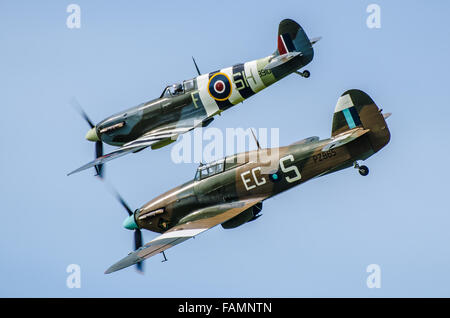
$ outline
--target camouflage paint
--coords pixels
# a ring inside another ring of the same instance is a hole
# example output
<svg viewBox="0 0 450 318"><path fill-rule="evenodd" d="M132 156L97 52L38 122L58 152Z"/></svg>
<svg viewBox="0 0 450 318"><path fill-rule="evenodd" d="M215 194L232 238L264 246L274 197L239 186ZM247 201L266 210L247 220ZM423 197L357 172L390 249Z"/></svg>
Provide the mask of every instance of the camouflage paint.
<svg viewBox="0 0 450 318"><path fill-rule="evenodd" d="M271 59L278 55L278 50L273 54L263 58L221 69L217 71L195 77L193 89L186 89L180 96L162 96L107 118L96 125L96 132L103 142L111 145L120 146L135 140L143 135L159 130L168 130L178 127L194 127L196 123L204 121L241 102L309 63L313 58L303 54L274 70L265 70L264 67L268 65ZM298 24L292 20L283 20L280 24L280 32L286 33L288 28L295 43L303 43L299 48L312 53L312 47L307 36ZM209 86L211 78L220 73L225 75L227 79L224 84L232 91L227 99L215 98L210 92ZM101 133L107 128L119 123L124 123L123 127ZM302 37L298 40L297 36Z"/></svg>
<svg viewBox="0 0 450 318"><path fill-rule="evenodd" d="M279 26L278 37L282 36L285 41L289 40L289 50L295 50L281 56L278 48L272 55L256 60L239 64L183 81L183 85L179 84L182 89L170 92L170 86L166 87L160 97L109 117L94 126L95 131L88 133L88 140L100 139L104 143L120 147L107 154L99 156L94 160L69 173L69 175L92 167L96 167L116 158L132 152L137 152L148 147L156 149L169 145L180 135L198 127L208 125L216 115L241 102L286 76L306 65L312 60L313 56L312 44L302 28L295 21L287 19L281 22Z"/></svg>
<svg viewBox="0 0 450 318"><path fill-rule="evenodd" d="M141 247L110 267L105 273L110 273L132 265L167 249L201 233L218 224L223 224L224 229L241 225L258 217L263 201L280 193L314 178L352 166L355 161L366 159L386 145L390 139L390 134L384 117L380 110L366 93L358 90L349 90L342 95L336 106L331 138L323 140L314 137L308 138L288 146L277 148L261 157L255 156L265 152L260 149L231 156L220 162L225 167L223 171L199 180L192 180L161 195L144 205L134 213L134 220L138 227L163 234ZM342 111L354 106L361 123L359 127L349 128ZM266 171L262 169L266 164L267 155L280 164L272 171ZM127 226L134 223L127 219Z"/></svg>
<svg viewBox="0 0 450 318"><path fill-rule="evenodd" d="M141 207L136 217L137 224L142 228L161 233L178 224L192 212L221 202L225 203L253 197L271 197L316 177L351 166L357 160L362 160L376 152L389 142L390 136L385 120L380 111L367 94L357 90L344 92L343 96L348 95L353 98L363 126L352 129L347 129L340 133L346 133L357 130L370 129L369 132L344 145L324 151L324 147L336 140L337 135L329 139L321 140L314 138L298 143L278 148L274 151L264 149L247 152L227 157L224 171L202 180L192 180L159 196ZM261 170L267 160L249 160L249 158L256 158L261 159L262 152L272 160L279 163L277 169L268 173ZM164 209L164 213L140 220L139 217L159 209ZM335 127L343 120L338 116L334 117L333 124L333 135ZM244 162L227 169L227 162ZM301 178L295 179L299 174ZM272 178L275 173L277 178ZM166 226L162 227L162 221Z"/></svg>

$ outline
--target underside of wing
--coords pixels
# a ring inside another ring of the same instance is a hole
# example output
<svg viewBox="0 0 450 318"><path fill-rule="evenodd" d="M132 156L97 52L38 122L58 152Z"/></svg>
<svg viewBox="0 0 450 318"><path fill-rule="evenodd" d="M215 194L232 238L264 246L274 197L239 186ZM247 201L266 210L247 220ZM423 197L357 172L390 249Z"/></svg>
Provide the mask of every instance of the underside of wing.
<svg viewBox="0 0 450 318"><path fill-rule="evenodd" d="M165 127L149 132L134 140L125 144L119 148L92 161L69 173L69 175L85 170L89 168L103 164L111 160L122 156L132 152L137 152L145 148L150 146L155 149L165 146L177 140L178 136L187 132L199 126L203 125L203 121L199 121L197 125L189 125L178 127Z"/></svg>
<svg viewBox="0 0 450 318"><path fill-rule="evenodd" d="M130 254L106 270L106 274L114 272L140 262L145 259L162 252L169 248L181 243L207 230L232 218L265 199L265 197L259 197L235 202L220 204L195 211L182 219L187 221L177 225Z"/></svg>
<svg viewBox="0 0 450 318"><path fill-rule="evenodd" d="M131 152L136 152L141 150L156 143L162 139L158 138L148 138L144 141L141 141L139 137L138 139L115 150L109 153L99 157L92 161L69 173L68 175L70 175L101 164L103 164L109 161L127 154Z"/></svg>

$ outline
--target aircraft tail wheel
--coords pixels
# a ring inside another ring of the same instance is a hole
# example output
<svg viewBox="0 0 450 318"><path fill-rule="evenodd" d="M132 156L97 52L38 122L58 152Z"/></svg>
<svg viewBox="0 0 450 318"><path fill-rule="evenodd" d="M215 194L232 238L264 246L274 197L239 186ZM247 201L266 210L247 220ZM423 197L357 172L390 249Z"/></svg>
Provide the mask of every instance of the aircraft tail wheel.
<svg viewBox="0 0 450 318"><path fill-rule="evenodd" d="M369 168L367 166L361 165L363 166L359 166L358 170L360 174L360 175L365 176L367 176L369 173Z"/></svg>
<svg viewBox="0 0 450 318"><path fill-rule="evenodd" d="M306 70L302 72L302 76L305 78L309 78L310 76L310 72L307 70Z"/></svg>

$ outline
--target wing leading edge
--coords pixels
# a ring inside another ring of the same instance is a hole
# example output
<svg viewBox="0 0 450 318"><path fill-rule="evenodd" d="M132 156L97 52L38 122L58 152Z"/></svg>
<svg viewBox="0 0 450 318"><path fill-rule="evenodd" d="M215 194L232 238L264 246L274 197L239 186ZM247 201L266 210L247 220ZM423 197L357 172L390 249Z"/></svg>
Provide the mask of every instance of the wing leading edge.
<svg viewBox="0 0 450 318"><path fill-rule="evenodd" d="M163 142L165 140L176 140L178 136L187 132L193 129L202 124L201 120L198 125L160 130L147 133L137 139L125 144L121 147L92 161L67 174L70 175L107 162L111 160L122 156L127 154L131 152L137 152L147 147L154 145L159 142Z"/></svg>
<svg viewBox="0 0 450 318"><path fill-rule="evenodd" d="M246 210L267 197L257 197L255 198L229 203L220 204L195 211L184 218L191 221L177 225L130 254L110 267L104 272L107 274L117 271L135 264L164 251L169 248L179 244L211 228L228 220Z"/></svg>
<svg viewBox="0 0 450 318"><path fill-rule="evenodd" d="M159 141L163 140L165 138L152 137L154 138L146 137L146 140L142 140L139 138L109 153L97 158L92 161L69 173L68 172L68 176L70 175L84 170L98 165L103 164L111 160L122 156L127 154L131 152L136 152L154 144Z"/></svg>

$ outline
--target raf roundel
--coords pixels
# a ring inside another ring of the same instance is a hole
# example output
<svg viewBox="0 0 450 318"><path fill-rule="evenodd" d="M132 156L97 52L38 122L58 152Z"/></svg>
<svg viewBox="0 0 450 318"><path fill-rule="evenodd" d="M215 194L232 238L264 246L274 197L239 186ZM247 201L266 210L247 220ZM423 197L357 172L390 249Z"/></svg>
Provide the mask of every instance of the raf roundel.
<svg viewBox="0 0 450 318"><path fill-rule="evenodd" d="M219 101L224 101L228 99L230 97L232 90L231 82L227 75L223 73L215 73L210 79L208 85L208 91L211 97L216 100Z"/></svg>

